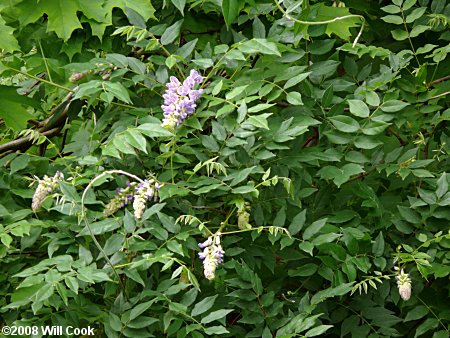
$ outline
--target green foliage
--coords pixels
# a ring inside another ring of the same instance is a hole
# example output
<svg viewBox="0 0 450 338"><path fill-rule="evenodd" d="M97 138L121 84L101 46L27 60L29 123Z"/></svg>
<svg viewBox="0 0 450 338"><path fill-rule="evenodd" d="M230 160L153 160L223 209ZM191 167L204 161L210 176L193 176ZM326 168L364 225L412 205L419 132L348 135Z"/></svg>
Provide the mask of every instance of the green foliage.
<svg viewBox="0 0 450 338"><path fill-rule="evenodd" d="M450 5L440 0L345 1L187 0L155 1L104 0L100 1L20 0L0 3L0 116L1 120L0 163L0 263L2 267L0 309L4 326L57 325L79 327L93 326L100 337L320 337L448 337L449 329L450 226L449 155L449 35ZM173 130L161 127L164 86L173 75L183 82L193 68L204 77L195 112ZM199 245L210 238L225 251L223 262L208 276L199 257ZM151 181L155 198L145 202L144 214L134 213L136 199L125 206L128 193ZM60 171L65 174L57 189L44 190L35 213L31 207L39 181Z"/></svg>

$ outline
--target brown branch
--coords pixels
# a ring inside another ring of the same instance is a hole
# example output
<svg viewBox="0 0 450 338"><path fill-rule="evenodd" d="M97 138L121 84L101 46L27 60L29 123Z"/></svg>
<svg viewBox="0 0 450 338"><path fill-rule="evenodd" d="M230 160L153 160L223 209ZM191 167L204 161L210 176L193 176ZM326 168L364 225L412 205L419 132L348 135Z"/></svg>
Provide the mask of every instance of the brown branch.
<svg viewBox="0 0 450 338"><path fill-rule="evenodd" d="M369 175L368 174L367 172L360 174L351 178L347 181L342 184L346 184L356 180L361 179Z"/></svg>
<svg viewBox="0 0 450 338"><path fill-rule="evenodd" d="M70 106L70 100L73 98L74 92L70 92L57 107L53 108L51 115L43 121L39 122L35 121L32 123L37 127L38 127L37 131L42 135L47 137L51 137L57 135L61 131L62 127L65 123L67 117L67 113ZM4 144L0 145L0 157L2 157L17 150L23 152L30 148L33 144L32 138L28 136L20 138L11 141ZM74 91L78 88L77 86Z"/></svg>
<svg viewBox="0 0 450 338"><path fill-rule="evenodd" d="M388 131L396 137L402 146L405 146L407 143L408 142L403 139L402 138L398 132L396 131L391 127L390 128L389 126Z"/></svg>
<svg viewBox="0 0 450 338"><path fill-rule="evenodd" d="M33 142L33 141L31 137L23 137L25 138L20 138L1 145L0 146L0 157L2 157L8 154L13 152L15 150L21 150L26 149L25 150L32 146ZM56 135L59 133L62 128L60 127L56 127L54 128L40 133L40 134L47 137L51 137Z"/></svg>
<svg viewBox="0 0 450 338"><path fill-rule="evenodd" d="M450 94L450 91L448 91L431 97L430 98L426 98L416 102L417 103L424 103L432 100L435 99L446 96Z"/></svg>
<svg viewBox="0 0 450 338"><path fill-rule="evenodd" d="M312 145L317 145L317 140L318 142L319 136L318 130L317 128L313 128L313 135L307 138L305 142L303 143L302 148L309 147L314 146Z"/></svg>
<svg viewBox="0 0 450 338"><path fill-rule="evenodd" d="M429 85L434 85L436 84L450 79L450 75L444 77L443 78L437 79L431 82Z"/></svg>
<svg viewBox="0 0 450 338"><path fill-rule="evenodd" d="M442 93L434 96L423 101L424 102L432 100L438 98L449 95L450 93L450 91L449 91Z"/></svg>

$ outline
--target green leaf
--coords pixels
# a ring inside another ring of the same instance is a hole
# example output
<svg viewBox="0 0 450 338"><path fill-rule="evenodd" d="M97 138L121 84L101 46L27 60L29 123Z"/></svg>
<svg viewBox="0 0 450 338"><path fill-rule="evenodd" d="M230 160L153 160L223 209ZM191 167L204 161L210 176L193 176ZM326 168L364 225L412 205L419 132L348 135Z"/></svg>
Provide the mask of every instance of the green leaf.
<svg viewBox="0 0 450 338"><path fill-rule="evenodd" d="M380 232L376 238L375 241L372 246L372 253L376 256L382 256L384 252L385 247L385 243L383 235L383 234L380 230Z"/></svg>
<svg viewBox="0 0 450 338"><path fill-rule="evenodd" d="M220 310L214 311L205 317L202 318L201 323L203 324L207 324L213 321L221 319L225 317L225 316L233 311L232 309L226 310L228 309L222 309Z"/></svg>
<svg viewBox="0 0 450 338"><path fill-rule="evenodd" d="M387 123L379 121L372 121L367 124L366 124L362 130L362 133L366 135L371 135L369 136L377 135L383 132L389 125Z"/></svg>
<svg viewBox="0 0 450 338"><path fill-rule="evenodd" d="M419 8L415 8L408 16L407 14L406 20L405 18L406 23L412 23L417 20L424 15L427 9L426 7L421 7Z"/></svg>
<svg viewBox="0 0 450 338"><path fill-rule="evenodd" d="M111 93L117 98L127 103L131 103L131 99L130 98L127 90L121 83L115 82L103 82L103 85L106 91Z"/></svg>
<svg viewBox="0 0 450 338"><path fill-rule="evenodd" d="M229 333L229 332L225 327L221 326L214 326L206 328L205 328L204 332L208 335L212 335L221 334Z"/></svg>
<svg viewBox="0 0 450 338"><path fill-rule="evenodd" d="M396 14L401 12L401 10L399 6L393 5L388 5L381 8L382 11L392 14Z"/></svg>
<svg viewBox="0 0 450 338"><path fill-rule="evenodd" d="M274 55L281 56L276 44L272 42L270 42L265 39L253 39L244 42L238 46L238 49L244 53L248 53L251 54L256 53L260 53L270 55Z"/></svg>
<svg viewBox="0 0 450 338"><path fill-rule="evenodd" d="M28 111L27 106L35 107L36 108L40 106L34 100L24 96L18 94L15 87L0 85L0 117L2 117L6 125L11 128L17 131L21 131L22 129L26 129L27 121L35 117Z"/></svg>
<svg viewBox="0 0 450 338"><path fill-rule="evenodd" d="M362 101L360 100L348 100L350 112L354 115L360 117L365 118L369 117L370 113L369 107Z"/></svg>
<svg viewBox="0 0 450 338"><path fill-rule="evenodd" d="M428 30L429 30L433 27L422 25L418 25L414 27L413 28L410 33L410 36L411 38L416 37Z"/></svg>
<svg viewBox="0 0 450 338"><path fill-rule="evenodd" d="M191 316L196 316L201 314L207 311L213 306L216 299L217 299L218 295L214 295L214 296L207 297L195 305L191 313Z"/></svg>
<svg viewBox="0 0 450 338"><path fill-rule="evenodd" d="M185 20L181 19L170 26L166 29L161 37L160 41L162 45L167 45L175 41L175 40L180 34L181 28L184 21Z"/></svg>
<svg viewBox="0 0 450 338"><path fill-rule="evenodd" d="M153 123L146 123L137 127L138 131L147 136L152 137L163 137L174 136L171 132L164 128L159 124Z"/></svg>
<svg viewBox="0 0 450 338"><path fill-rule="evenodd" d="M304 240L308 240L311 238L322 229L325 225L327 221L327 218L323 218L314 222L306 228L303 234L303 238Z"/></svg>
<svg viewBox="0 0 450 338"><path fill-rule="evenodd" d="M340 237L340 234L334 233L327 233L329 234L324 234L320 235L313 239L312 243L314 246L318 246L322 244L327 243L333 242Z"/></svg>
<svg viewBox="0 0 450 338"><path fill-rule="evenodd" d="M285 222L286 218L286 208L284 207L282 207L277 213L273 221L273 226L278 227L284 227Z"/></svg>
<svg viewBox="0 0 450 338"><path fill-rule="evenodd" d="M354 144L355 146L361 149L372 149L384 143L379 140L366 136L359 136L355 139Z"/></svg>
<svg viewBox="0 0 450 338"><path fill-rule="evenodd" d="M448 189L447 173L446 175L445 171L437 181L437 186L436 195L438 199L440 199L447 193Z"/></svg>
<svg viewBox="0 0 450 338"><path fill-rule="evenodd" d="M402 217L407 221L414 224L419 225L423 222L422 221L417 212L409 208L402 206L397 206L397 208L399 211Z"/></svg>
<svg viewBox="0 0 450 338"><path fill-rule="evenodd" d="M286 98L288 102L289 103L293 105L303 105L302 97L300 93L298 92L289 92L286 97Z"/></svg>
<svg viewBox="0 0 450 338"><path fill-rule="evenodd" d="M329 119L336 128L338 130L347 133L352 133L357 131L361 128L360 127L359 123L354 119L348 116L341 115L337 115L337 116L330 117Z"/></svg>
<svg viewBox="0 0 450 338"><path fill-rule="evenodd" d="M113 141L113 145L121 152L125 154L129 154L137 156L136 155L136 153L133 147L127 142L124 134L117 134L116 136L115 134Z"/></svg>
<svg viewBox="0 0 450 338"><path fill-rule="evenodd" d="M322 105L325 107L329 107L332 103L334 95L334 89L332 85L330 85L325 91L322 98Z"/></svg>
<svg viewBox="0 0 450 338"><path fill-rule="evenodd" d="M183 16L184 14L184 9L186 2L186 0L171 0L172 4L180 11Z"/></svg>
<svg viewBox="0 0 450 338"><path fill-rule="evenodd" d="M337 34L341 39L348 40L352 35L350 31L350 28L359 26L361 24L361 20L356 17L348 17L347 19L334 21L327 24L325 33L329 36L332 34ZM315 17L315 21L323 21L336 19L338 17L342 17L346 16L351 15L349 8L343 7L336 7L326 6L322 3L318 4L317 16Z"/></svg>
<svg viewBox="0 0 450 338"><path fill-rule="evenodd" d="M234 89L227 93L226 93L225 97L227 100L231 100L241 95L245 95L245 89L250 85L246 84L248 85L238 86L234 88ZM222 80L221 82L218 83L222 83Z"/></svg>
<svg viewBox="0 0 450 338"><path fill-rule="evenodd" d="M319 266L317 264L311 263L307 263L309 264L304 264L301 266L295 269L291 270L289 270L289 276L294 277L300 276L301 277L305 277L313 275L318 270Z"/></svg>
<svg viewBox="0 0 450 338"><path fill-rule="evenodd" d="M321 335L327 331L329 329L333 327L333 325L320 325L306 332L304 336L307 337L315 337Z"/></svg>
<svg viewBox="0 0 450 338"><path fill-rule="evenodd" d="M30 156L27 154L23 154L18 156L11 162L10 167L10 173L12 174L16 172L26 168L30 161Z"/></svg>
<svg viewBox="0 0 450 338"><path fill-rule="evenodd" d="M439 320L436 318L427 318L422 324L418 326L415 333L414 338L418 337L431 330L437 328L439 324Z"/></svg>
<svg viewBox="0 0 450 338"><path fill-rule="evenodd" d="M417 1L418 0L405 0L402 6L403 11L405 11L409 9L415 5Z"/></svg>
<svg viewBox="0 0 450 338"><path fill-rule="evenodd" d="M265 113L263 114L250 116L248 120L251 124L258 128L261 128L269 130L267 119L269 117L273 114L271 113Z"/></svg>
<svg viewBox="0 0 450 338"><path fill-rule="evenodd" d="M129 319L132 320L138 317L153 305L157 299L156 298L152 300L144 303L139 304L132 309L130 315Z"/></svg>
<svg viewBox="0 0 450 338"><path fill-rule="evenodd" d="M311 304L315 305L320 303L328 298L345 295L345 294L350 292L354 283L350 283L345 283L333 288L329 288L318 292L311 298Z"/></svg>
<svg viewBox="0 0 450 338"><path fill-rule="evenodd" d="M132 146L142 151L147 154L147 150L146 147L147 143L145 137L139 132L135 129L130 129L125 132L125 138L127 142L128 143Z"/></svg>
<svg viewBox="0 0 450 338"><path fill-rule="evenodd" d="M231 25L236 19L238 17L240 9L239 8L239 1L237 0L222 0L222 11L225 21L228 30Z"/></svg>
<svg viewBox="0 0 450 338"><path fill-rule="evenodd" d="M394 15L388 15L381 18L385 22L394 24L399 25L403 24L403 20L400 16Z"/></svg>
<svg viewBox="0 0 450 338"><path fill-rule="evenodd" d="M408 33L405 31L401 29L398 29L391 31L391 33L394 39L398 41L402 41L408 38Z"/></svg>
<svg viewBox="0 0 450 338"><path fill-rule="evenodd" d="M376 107L380 105L380 99L377 93L373 91L368 91L365 93L366 103L370 105Z"/></svg>
<svg viewBox="0 0 450 338"><path fill-rule="evenodd" d="M265 110L275 105L276 104L272 104L262 103L260 104L258 104L250 108L248 108L247 112L249 113L253 113Z"/></svg>
<svg viewBox="0 0 450 338"><path fill-rule="evenodd" d="M416 305L412 310L408 312L405 318L405 322L415 320L421 319L423 317L428 314L429 311L427 307L423 305Z"/></svg>
<svg viewBox="0 0 450 338"><path fill-rule="evenodd" d="M8 249L9 248L11 243L12 243L13 239L9 234L5 233L1 233L0 236L0 240L4 246L5 245Z"/></svg>
<svg viewBox="0 0 450 338"><path fill-rule="evenodd" d="M52 284L48 285L43 286L40 290L39 288L39 290L34 297L35 298L34 302L43 302L53 295L55 286Z"/></svg>
<svg viewBox="0 0 450 338"><path fill-rule="evenodd" d="M291 235L295 235L303 228L306 218L306 209L304 209L304 210L298 213L293 219L290 225L289 226L288 230Z"/></svg>
<svg viewBox="0 0 450 338"><path fill-rule="evenodd" d="M75 0L78 6L78 11L81 11L87 18L92 19L100 23L101 22L105 22L107 14L108 14L103 7L101 2L93 1L92 1Z"/></svg>
<svg viewBox="0 0 450 338"><path fill-rule="evenodd" d="M20 50L20 47L14 35L14 29L11 27L6 25L6 23L0 14L0 36L2 37L0 40L0 50L4 49L6 51L10 53Z"/></svg>
<svg viewBox="0 0 450 338"><path fill-rule="evenodd" d="M414 169L413 171L412 169L412 174L417 177L425 178L428 177L434 177L434 176L430 171L423 169Z"/></svg>
<svg viewBox="0 0 450 338"><path fill-rule="evenodd" d="M212 67L214 64L212 59L208 58L202 58L198 59L193 59L192 62L200 67L200 68L205 69Z"/></svg>
<svg viewBox="0 0 450 338"><path fill-rule="evenodd" d="M313 256L313 252L314 246L312 243L307 241L304 241L299 244L299 249L308 253L312 256Z"/></svg>
<svg viewBox="0 0 450 338"><path fill-rule="evenodd" d="M154 17L155 10L150 0L109 0L104 3L104 7L109 15L111 17L112 8L116 7L123 10L127 7L132 9L136 12L140 14L144 19L146 21L150 19L156 19L155 15ZM109 20L113 20L111 18Z"/></svg>
<svg viewBox="0 0 450 338"><path fill-rule="evenodd" d="M255 16L252 26L253 28L253 37L256 38L260 38L264 39L266 36L266 31L265 27L263 23L258 17L259 16Z"/></svg>
<svg viewBox="0 0 450 338"><path fill-rule="evenodd" d="M58 37L62 38L65 42L69 39L75 29L82 28L82 26L78 19L77 12L79 9L75 1L53 0L48 0L40 2L44 8L45 12L48 16L48 22L47 31L55 31Z"/></svg>
<svg viewBox="0 0 450 338"><path fill-rule="evenodd" d="M446 0L433 0L431 6L431 11L434 13L441 13L443 10L446 4Z"/></svg>
<svg viewBox="0 0 450 338"><path fill-rule="evenodd" d="M285 84L283 88L286 89L296 85L307 78L311 73L312 72L309 72L305 73L301 73L289 79Z"/></svg>

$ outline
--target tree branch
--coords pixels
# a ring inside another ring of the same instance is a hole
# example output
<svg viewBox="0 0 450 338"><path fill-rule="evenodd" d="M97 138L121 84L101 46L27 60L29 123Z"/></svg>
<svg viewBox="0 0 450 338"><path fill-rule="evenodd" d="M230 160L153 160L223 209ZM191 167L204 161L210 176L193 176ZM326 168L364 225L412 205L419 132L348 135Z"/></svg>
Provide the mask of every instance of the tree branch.
<svg viewBox="0 0 450 338"><path fill-rule="evenodd" d="M46 119L40 122L34 121L33 124L38 127L37 131L42 135L48 137L56 136L62 129L67 117L67 113L70 106L70 102L73 97L74 93L78 87L77 87L67 95L59 105L52 110L52 114ZM4 144L0 145L0 158L8 154L18 150L23 152L30 148L34 144L30 136L19 138L11 141Z"/></svg>
<svg viewBox="0 0 450 338"><path fill-rule="evenodd" d="M17 150L21 150L26 149L25 150L32 146L33 142L31 138L32 137L23 137L25 138L20 138L1 145L0 146L0 157L2 157ZM60 131L63 128L59 127L56 127L49 130L43 131L45 132L40 132L40 134L47 137L51 137L57 135Z"/></svg>

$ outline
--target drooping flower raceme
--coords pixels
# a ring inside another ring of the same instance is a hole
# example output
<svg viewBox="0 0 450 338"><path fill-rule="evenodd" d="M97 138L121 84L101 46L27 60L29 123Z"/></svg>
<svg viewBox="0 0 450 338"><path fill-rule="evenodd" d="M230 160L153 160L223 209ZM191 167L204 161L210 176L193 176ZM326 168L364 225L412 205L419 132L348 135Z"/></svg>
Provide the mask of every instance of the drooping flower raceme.
<svg viewBox="0 0 450 338"><path fill-rule="evenodd" d="M170 82L166 84L167 89L163 95L164 103L161 107L164 113L164 117L161 126L169 129L173 129L180 124L190 115L195 111L196 105L196 100L201 96L203 89L194 90L195 84L200 84L204 78L195 70L191 70L190 75L181 83L176 77L172 76L170 78Z"/></svg>
<svg viewBox="0 0 450 338"><path fill-rule="evenodd" d="M41 181L39 178L39 184L36 190L32 199L32 210L37 211L42 204L45 198L55 190L59 186L59 182L64 179L64 175L61 172L57 171L54 176L50 177L46 175L44 177Z"/></svg>
<svg viewBox="0 0 450 338"><path fill-rule="evenodd" d="M199 257L203 262L204 270L204 274L207 279L211 280L215 278L215 272L218 265L223 262L224 252L220 243L220 238L221 234L219 232L214 235L210 237L204 242L197 245L204 251L199 253Z"/></svg>
<svg viewBox="0 0 450 338"><path fill-rule="evenodd" d="M145 210L146 202L152 198L156 199L158 190L160 186L153 178L149 180L145 180L141 183L131 182L133 183L127 182L127 188L117 188L115 197L106 205L104 212L104 217L108 217L126 206L132 204L133 206L135 218L140 220Z"/></svg>
<svg viewBox="0 0 450 338"><path fill-rule="evenodd" d="M412 287L411 280L409 276L409 274L404 272L403 267L400 271L398 267L394 267L398 272L397 276L396 277L398 290L400 295L402 299L406 301L410 299L411 295Z"/></svg>
<svg viewBox="0 0 450 338"><path fill-rule="evenodd" d="M104 210L104 217L108 217L118 211L119 209L124 207L132 202L134 198L134 191L137 184L134 181L133 183L127 182L127 188L116 188L116 194L112 200L107 204Z"/></svg>
<svg viewBox="0 0 450 338"><path fill-rule="evenodd" d="M158 197L156 196L159 186L152 178L151 180L146 180L142 183L139 183L135 189L133 205L134 213L136 219L140 219L145 211L146 202L151 199Z"/></svg>

